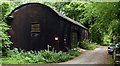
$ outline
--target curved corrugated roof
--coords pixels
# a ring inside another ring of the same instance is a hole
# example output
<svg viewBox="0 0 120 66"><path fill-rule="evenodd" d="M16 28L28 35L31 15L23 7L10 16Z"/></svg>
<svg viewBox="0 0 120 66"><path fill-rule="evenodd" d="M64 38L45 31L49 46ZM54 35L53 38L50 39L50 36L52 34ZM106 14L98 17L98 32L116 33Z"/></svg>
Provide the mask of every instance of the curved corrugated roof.
<svg viewBox="0 0 120 66"><path fill-rule="evenodd" d="M58 12L56 13L61 17L62 17L70 22L74 23L75 24L84 28L87 29L87 28L78 22L66 16L65 16L62 14Z"/></svg>
<svg viewBox="0 0 120 66"><path fill-rule="evenodd" d="M21 5L13 10L8 16L9 16L14 12L20 8L26 6L27 5L36 4L44 6L51 9L52 10L57 14L59 15L57 16L59 16L74 24L75 24L85 29L87 29L87 28L78 22L66 16L65 16L62 14L58 12L57 12L51 8L43 4L37 3L29 3Z"/></svg>

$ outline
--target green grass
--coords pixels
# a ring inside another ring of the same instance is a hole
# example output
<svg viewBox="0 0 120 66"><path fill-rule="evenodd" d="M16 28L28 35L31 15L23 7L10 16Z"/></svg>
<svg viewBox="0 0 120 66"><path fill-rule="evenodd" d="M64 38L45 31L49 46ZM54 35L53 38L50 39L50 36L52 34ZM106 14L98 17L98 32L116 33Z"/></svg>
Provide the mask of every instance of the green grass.
<svg viewBox="0 0 120 66"><path fill-rule="evenodd" d="M58 51L60 52L54 52L45 50L41 51L26 51L28 52L22 51L24 50L19 51L16 49L12 50L10 50L7 52L7 56L3 56L2 59L2 64L42 64L53 63L64 62L72 59L80 55L81 53L76 50L70 50L67 52Z"/></svg>
<svg viewBox="0 0 120 66"><path fill-rule="evenodd" d="M111 57L107 63L108 64L114 64L114 62L112 58Z"/></svg>

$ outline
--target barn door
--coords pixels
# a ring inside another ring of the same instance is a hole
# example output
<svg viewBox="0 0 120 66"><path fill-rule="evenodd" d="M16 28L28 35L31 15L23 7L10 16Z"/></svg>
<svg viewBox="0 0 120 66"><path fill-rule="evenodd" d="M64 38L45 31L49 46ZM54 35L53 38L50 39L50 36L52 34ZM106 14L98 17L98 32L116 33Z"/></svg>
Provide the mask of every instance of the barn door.
<svg viewBox="0 0 120 66"><path fill-rule="evenodd" d="M31 49L37 49L40 50L37 48L41 48L39 47L40 41L40 24L38 23L32 23L31 26L31 47L35 46L34 47L34 48Z"/></svg>
<svg viewBox="0 0 120 66"><path fill-rule="evenodd" d="M78 39L78 35L77 31L72 31L71 34L71 48L76 48L77 46Z"/></svg>

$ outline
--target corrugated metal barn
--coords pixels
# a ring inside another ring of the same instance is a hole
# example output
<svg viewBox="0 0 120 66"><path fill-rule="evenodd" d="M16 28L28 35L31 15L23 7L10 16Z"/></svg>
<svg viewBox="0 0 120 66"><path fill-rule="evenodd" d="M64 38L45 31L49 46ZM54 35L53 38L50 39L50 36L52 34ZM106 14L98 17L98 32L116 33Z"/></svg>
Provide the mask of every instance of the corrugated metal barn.
<svg viewBox="0 0 120 66"><path fill-rule="evenodd" d="M21 48L27 50L41 50L48 49L48 46L50 50L55 49L53 50L61 51L59 50L65 51L72 48L77 47L78 42L84 39L87 39L88 37L88 32L87 28L82 25L79 23L59 13L54 11L54 10L47 6L39 3L29 3L20 6L16 8L10 13L6 19L7 20L7 24L10 26L10 30L7 32L10 34L11 38L11 40L13 43L12 47L16 47Z"/></svg>

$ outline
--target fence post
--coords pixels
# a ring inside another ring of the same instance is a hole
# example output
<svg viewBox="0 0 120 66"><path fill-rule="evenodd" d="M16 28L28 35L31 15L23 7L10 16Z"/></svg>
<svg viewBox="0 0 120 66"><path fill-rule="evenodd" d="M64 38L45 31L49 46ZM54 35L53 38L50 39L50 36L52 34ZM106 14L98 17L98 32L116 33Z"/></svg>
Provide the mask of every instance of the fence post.
<svg viewBox="0 0 120 66"><path fill-rule="evenodd" d="M113 56L114 64L120 64L120 49L116 48L113 53Z"/></svg>

